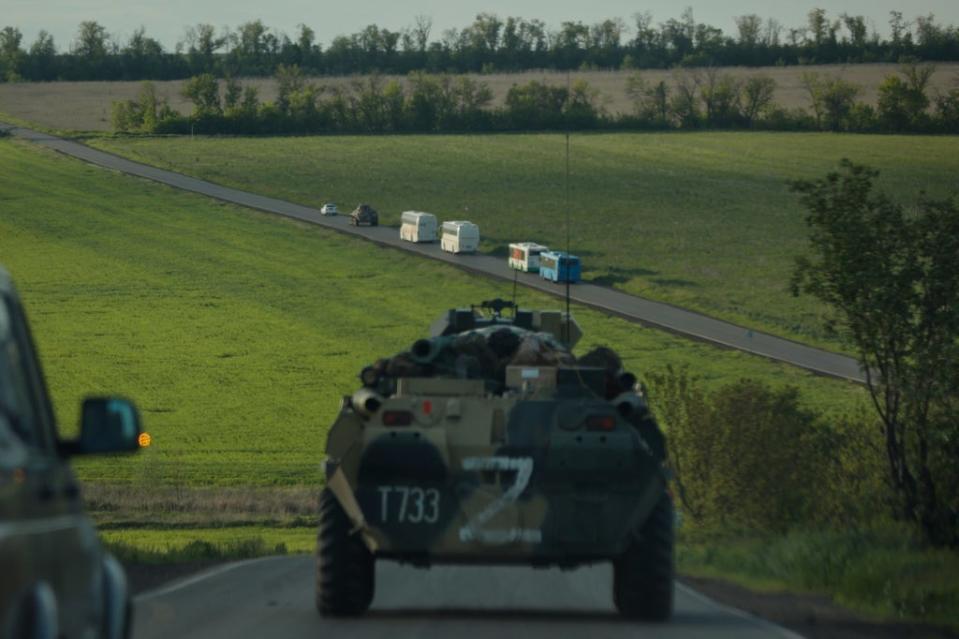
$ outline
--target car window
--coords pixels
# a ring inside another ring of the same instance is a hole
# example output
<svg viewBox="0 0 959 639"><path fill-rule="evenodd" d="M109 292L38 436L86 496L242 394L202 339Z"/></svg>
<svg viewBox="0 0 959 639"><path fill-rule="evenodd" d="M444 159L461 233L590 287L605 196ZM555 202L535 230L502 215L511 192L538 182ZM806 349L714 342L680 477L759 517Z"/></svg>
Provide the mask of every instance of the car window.
<svg viewBox="0 0 959 639"><path fill-rule="evenodd" d="M43 449L49 445L42 420L41 394L37 386L37 376L29 353L26 349L26 334L19 335L13 323L13 312L7 300L0 295L0 409L15 434L30 448Z"/></svg>

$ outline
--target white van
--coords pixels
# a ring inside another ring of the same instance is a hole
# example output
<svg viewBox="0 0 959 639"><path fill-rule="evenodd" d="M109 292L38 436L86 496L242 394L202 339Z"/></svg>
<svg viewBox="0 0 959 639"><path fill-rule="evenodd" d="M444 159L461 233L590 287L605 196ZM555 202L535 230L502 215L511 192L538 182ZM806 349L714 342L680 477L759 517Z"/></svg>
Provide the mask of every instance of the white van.
<svg viewBox="0 0 959 639"><path fill-rule="evenodd" d="M441 249L448 252L455 253L475 252L478 248L480 239L479 234L479 229L477 225L468 221L446 221L442 225Z"/></svg>
<svg viewBox="0 0 959 639"><path fill-rule="evenodd" d="M521 242L509 244L509 255L508 264L510 268L526 272L538 272L540 265L540 254L549 250L548 247L532 242Z"/></svg>
<svg viewBox="0 0 959 639"><path fill-rule="evenodd" d="M427 242L435 242L437 239L437 219L435 215L426 212L410 211L402 212L401 218L400 237L401 240L418 243Z"/></svg>

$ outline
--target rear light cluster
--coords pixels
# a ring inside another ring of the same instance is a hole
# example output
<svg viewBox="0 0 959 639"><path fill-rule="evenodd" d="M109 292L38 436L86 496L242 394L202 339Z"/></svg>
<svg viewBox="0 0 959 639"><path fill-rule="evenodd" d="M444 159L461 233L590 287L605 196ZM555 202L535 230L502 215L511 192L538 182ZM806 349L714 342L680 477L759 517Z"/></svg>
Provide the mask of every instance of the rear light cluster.
<svg viewBox="0 0 959 639"><path fill-rule="evenodd" d="M599 415L589 417L586 422L586 429L592 431L610 431L614 429L616 424L616 418L612 415Z"/></svg>
<svg viewBox="0 0 959 639"><path fill-rule="evenodd" d="M385 426L409 426L413 420L413 415L410 411L392 410L383 411L382 417L382 421Z"/></svg>

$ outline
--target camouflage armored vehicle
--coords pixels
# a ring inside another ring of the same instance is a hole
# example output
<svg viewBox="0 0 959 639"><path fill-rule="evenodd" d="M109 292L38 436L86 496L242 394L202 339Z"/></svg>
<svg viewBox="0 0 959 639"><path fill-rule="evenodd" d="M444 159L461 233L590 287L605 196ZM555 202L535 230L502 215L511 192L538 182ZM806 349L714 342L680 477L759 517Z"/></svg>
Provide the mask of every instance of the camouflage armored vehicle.
<svg viewBox="0 0 959 639"><path fill-rule="evenodd" d="M378 226L378 213L370 204L360 203L351 213L350 220L350 224L354 226Z"/></svg>
<svg viewBox="0 0 959 639"><path fill-rule="evenodd" d="M612 596L619 611L627 617L661 621L671 616L673 600L673 507L667 489L665 441L632 374L623 371L621 361L611 349L599 348L577 359L570 351L582 334L575 320L557 311L526 311L500 299L469 308L451 310L432 326L432 338L417 340L408 350L364 368L360 375L362 387L345 400L327 438L326 486L321 495L317 558L316 605L325 616L362 614L373 600L375 560L395 560L425 567L441 563L522 564L568 568L601 561L613 561Z"/></svg>

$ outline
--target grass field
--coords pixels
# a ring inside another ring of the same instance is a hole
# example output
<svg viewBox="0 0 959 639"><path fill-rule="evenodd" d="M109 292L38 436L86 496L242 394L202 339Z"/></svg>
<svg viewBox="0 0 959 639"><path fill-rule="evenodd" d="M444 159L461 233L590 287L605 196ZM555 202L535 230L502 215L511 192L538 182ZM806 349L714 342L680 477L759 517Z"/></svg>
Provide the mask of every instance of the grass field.
<svg viewBox="0 0 959 639"><path fill-rule="evenodd" d="M807 233L797 197L788 190L789 179L821 177L844 157L881 169L881 185L905 202L914 201L921 189L940 197L959 190L959 137L764 133L574 134L571 144L572 249L583 257L586 279L811 343L837 348L823 331L822 310L811 298L793 299L786 291L795 256L805 251ZM539 133L535 135L234 138L101 139L92 142L95 146L217 182L315 206L330 198L346 209L367 200L380 209L384 223L397 225L400 211L408 209L432 211L442 219L470 219L480 224L484 251L504 256L508 242L533 239L552 246L565 244L564 187L564 137Z"/></svg>
<svg viewBox="0 0 959 639"><path fill-rule="evenodd" d="M50 82L46 83L0 83L0 112L25 119L53 129L92 131L111 131L111 102L136 98L141 82ZM778 83L774 101L786 108L809 108L808 94L800 82L801 74L811 71L841 77L861 87L860 99L875 105L878 86L886 75L897 73L899 64L860 64L856 65L834 65L719 69L741 78L759 74L771 77ZM600 102L607 111L614 113L629 112L632 107L626 95L626 82L632 71L578 71L570 74L572 81L583 79L600 91ZM533 80L565 86L566 73L549 71L530 71L519 73L503 73L471 76L489 85L494 95L494 104L502 104L510 87ZM155 82L158 94L168 100L173 107L185 114L192 110L192 104L181 94L183 81ZM939 63L930 83L930 91L947 89L955 84L959 67L958 63ZM261 100L272 101L276 96L276 83L270 78L245 78L242 83L257 87ZM662 80L673 85L672 70L648 70L641 72L643 77L654 84ZM353 81L355 77L318 77L311 80L319 85L343 87ZM404 83L406 78L399 76L394 78Z"/></svg>
<svg viewBox="0 0 959 639"><path fill-rule="evenodd" d="M12 272L27 305L63 430L70 432L81 396L91 392L120 392L137 400L155 444L136 456L76 460L87 502L108 546L126 562L205 561L313 551L315 535L315 500L324 435L341 395L353 389L358 368L375 357L404 348L445 308L508 293L510 285L478 278L454 269L322 229L242 209L100 169L12 140L0 140L0 261ZM641 373L671 364L694 368L710 387L744 377L800 386L806 403L833 415L862 406L864 391L855 385L809 375L795 368L689 341L579 308L573 309L587 333L581 350L602 342L617 346L631 368ZM681 565L692 572L726 572L776 581L780 574L759 560L783 554L774 543L766 554L747 544L708 552L694 542L684 546ZM941 578L954 556L929 553L914 567L889 556L883 565ZM954 590L944 581L924 590L912 581L892 595L910 603L927 591L950 606ZM555 307L555 300L523 292L524 304ZM755 559L730 568L728 560L751 550ZM882 583L866 575L853 585Z"/></svg>
<svg viewBox="0 0 959 639"><path fill-rule="evenodd" d="M707 539L681 539L676 560L682 574L729 580L755 590L822 593L867 617L891 620L913 620L959 628L959 583L955 578L959 565L959 555L954 551L924 547L915 540L911 530L889 525L867 530L796 530L782 536L767 538Z"/></svg>
<svg viewBox="0 0 959 639"><path fill-rule="evenodd" d="M134 458L80 460L82 478L136 485L316 485L326 429L336 412L341 395L354 391L358 369L376 358L408 347L444 309L510 293L510 283L484 280L447 267L321 229L233 207L140 180L116 175L15 141L0 141L0 260L11 271L25 299L46 368L60 422L68 428L75 423L79 399L86 393L118 392L136 399L155 444ZM830 412L849 409L863 398L861 389L741 353L721 350L577 308L586 335L581 349L603 342L616 346L636 372L687 364L713 385L747 376L801 386L808 402ZM555 308L556 300L522 292L522 304Z"/></svg>
<svg viewBox="0 0 959 639"><path fill-rule="evenodd" d="M267 555L302 553L312 553L316 545L316 527L279 528L262 526L237 527L172 529L163 528L155 529L130 528L119 530L100 530L100 536L112 553L121 561L141 564L190 562L194 561L247 559Z"/></svg>

